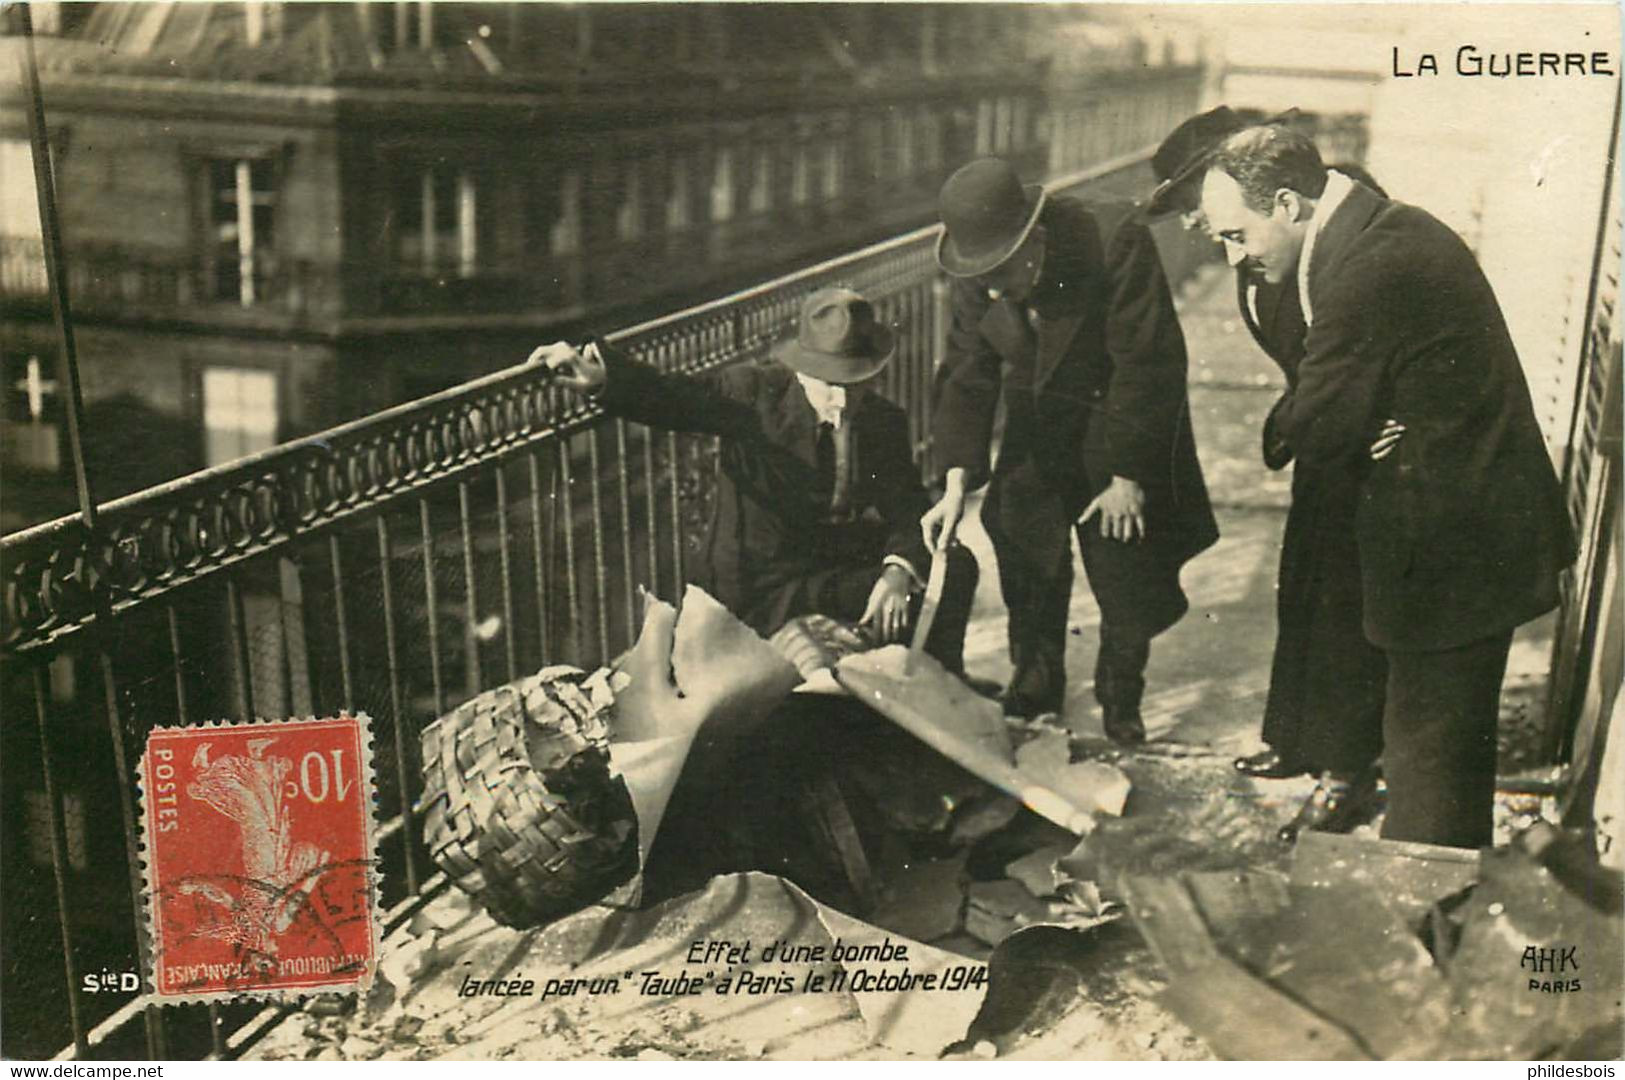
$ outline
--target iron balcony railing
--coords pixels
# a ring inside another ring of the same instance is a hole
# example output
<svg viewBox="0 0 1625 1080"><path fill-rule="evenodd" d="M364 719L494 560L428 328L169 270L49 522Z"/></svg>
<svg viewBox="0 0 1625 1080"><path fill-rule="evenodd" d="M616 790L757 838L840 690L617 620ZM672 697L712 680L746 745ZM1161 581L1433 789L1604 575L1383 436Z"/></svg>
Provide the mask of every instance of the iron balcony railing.
<svg viewBox="0 0 1625 1080"><path fill-rule="evenodd" d="M3 937L9 1054L43 1055L70 1041L76 1055L176 1057L231 1054L254 1030L255 1007L166 1008L91 994L96 976L145 970L134 762L154 725L365 710L374 721L385 903L399 912L421 895L431 874L411 810L418 793L417 735L428 722L480 690L558 660L593 668L631 644L640 587L669 598L680 594L687 542L704 528L714 469L714 440L657 432L613 418L553 388L534 368L515 367L368 418L102 505L94 534L72 516L0 539L7 821L24 824L8 831ZM792 327L800 299L813 289L840 282L869 294L902 338L883 390L907 409L917 459L929 471L931 380L946 337L946 285L934 267L934 229L924 229L695 308L612 334L610 340L665 371L698 372L759 356ZM1143 150L1060 180L1050 186L1118 195L1150 186Z"/></svg>

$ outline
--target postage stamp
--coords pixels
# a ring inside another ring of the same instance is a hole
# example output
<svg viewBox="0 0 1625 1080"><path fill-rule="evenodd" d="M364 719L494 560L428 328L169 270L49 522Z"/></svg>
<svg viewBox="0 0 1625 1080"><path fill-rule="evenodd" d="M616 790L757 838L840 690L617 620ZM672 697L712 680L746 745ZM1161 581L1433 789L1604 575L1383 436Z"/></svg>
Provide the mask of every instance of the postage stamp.
<svg viewBox="0 0 1625 1080"><path fill-rule="evenodd" d="M157 999L165 1003L253 998L290 999L313 993L365 990L375 972L379 938L370 731L365 714L159 729L150 734L140 765L148 922L151 944L148 980Z"/></svg>

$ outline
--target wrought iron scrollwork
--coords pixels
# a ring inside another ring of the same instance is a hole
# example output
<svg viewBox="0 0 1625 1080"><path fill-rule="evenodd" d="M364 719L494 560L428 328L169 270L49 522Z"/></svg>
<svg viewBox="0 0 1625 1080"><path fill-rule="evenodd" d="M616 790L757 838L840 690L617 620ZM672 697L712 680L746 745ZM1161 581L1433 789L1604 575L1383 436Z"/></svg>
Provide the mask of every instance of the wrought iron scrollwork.
<svg viewBox="0 0 1625 1080"><path fill-rule="evenodd" d="M562 423L584 421L592 411L566 407L536 371L519 368L436 397L119 500L104 506L94 535L74 516L14 534L0 541L0 564L4 567L3 646L7 652L24 651L86 624L99 612L116 612L221 568L269 551L351 515L382 509L391 501L557 433Z"/></svg>
<svg viewBox="0 0 1625 1080"><path fill-rule="evenodd" d="M104 505L93 536L77 518L65 518L0 539L0 569L4 582L0 645L8 654L27 651L88 625L100 613L117 614L207 575L279 549L352 517L381 512L437 483L471 474L504 457L601 422L598 408L562 392L534 369L520 366L413 403ZM840 283L860 288L877 299L927 287L934 271L931 232L926 230L834 264L821 266L764 288L611 335L612 342L666 371L697 372L732 362L759 358L793 329L801 298L821 286ZM689 550L709 519L716 455L713 439L681 439L676 463L682 534Z"/></svg>

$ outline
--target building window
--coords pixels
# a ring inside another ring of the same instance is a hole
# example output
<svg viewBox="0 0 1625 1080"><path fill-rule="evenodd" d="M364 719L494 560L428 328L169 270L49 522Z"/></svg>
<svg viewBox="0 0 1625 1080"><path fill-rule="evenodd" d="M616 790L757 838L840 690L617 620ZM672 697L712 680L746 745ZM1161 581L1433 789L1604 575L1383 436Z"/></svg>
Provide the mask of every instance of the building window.
<svg viewBox="0 0 1625 1080"><path fill-rule="evenodd" d="M772 174L771 151L768 146L759 146L754 151L750 186L747 197L747 204L751 213L758 214L765 213L771 208L771 186Z"/></svg>
<svg viewBox="0 0 1625 1080"><path fill-rule="evenodd" d="M633 242L642 235L643 227L641 166L637 161L629 161L627 168L621 203L617 210L616 219L617 238L622 242Z"/></svg>
<svg viewBox="0 0 1625 1080"><path fill-rule="evenodd" d="M46 2L46 0L31 0L29 7L33 33L40 36L60 34L62 29L61 2Z"/></svg>
<svg viewBox="0 0 1625 1080"><path fill-rule="evenodd" d="M11 297L26 295L44 296L48 291L34 177L31 146L28 139L0 139L0 295Z"/></svg>
<svg viewBox="0 0 1625 1080"><path fill-rule="evenodd" d="M215 159L208 163L214 297L221 300L235 300L246 308L263 299L273 241L274 208L273 163L267 159Z"/></svg>
<svg viewBox="0 0 1625 1080"><path fill-rule="evenodd" d="M5 465L51 473L59 471L62 459L56 403L59 387L38 355L18 356L8 355L0 368L5 380L5 406L0 431L0 439Z"/></svg>
<svg viewBox="0 0 1625 1080"><path fill-rule="evenodd" d="M435 45L435 12L431 0L396 0L394 7L394 30L395 48L402 50L413 48L430 49Z"/></svg>
<svg viewBox="0 0 1625 1080"><path fill-rule="evenodd" d="M915 128L913 116L906 112L896 111L891 114L892 136L895 158L896 174L899 178L906 179L913 176L916 168L915 151Z"/></svg>
<svg viewBox="0 0 1625 1080"><path fill-rule="evenodd" d="M559 213L550 230L549 240L551 253L555 255L571 255L579 253L581 246L582 216L581 177L578 172L568 171L559 178L558 199Z"/></svg>
<svg viewBox="0 0 1625 1080"><path fill-rule="evenodd" d="M883 117L869 115L863 120L861 128L870 180L880 181L890 178L892 165L886 143L886 129Z"/></svg>
<svg viewBox="0 0 1625 1080"><path fill-rule="evenodd" d="M688 159L679 151L671 155L669 172L670 182L666 207L666 227L671 231L686 229L691 223L691 191Z"/></svg>
<svg viewBox="0 0 1625 1080"><path fill-rule="evenodd" d="M210 466L232 461L275 445L278 425L277 381L274 373L262 370L219 367L209 367L203 372L202 389L206 463Z"/></svg>
<svg viewBox="0 0 1625 1080"><path fill-rule="evenodd" d="M990 155L993 151L994 143L994 103L989 98L978 102L975 142L975 153L978 157Z"/></svg>
<svg viewBox="0 0 1625 1080"><path fill-rule="evenodd" d="M724 222L732 219L734 207L734 154L731 149L723 148L718 150L716 155L710 197L710 218L716 222Z"/></svg>
<svg viewBox="0 0 1625 1080"><path fill-rule="evenodd" d="M793 206L803 206L809 201L810 189L810 168L809 151L806 143L798 142L792 150L790 183L790 201Z"/></svg>
<svg viewBox="0 0 1625 1080"><path fill-rule="evenodd" d="M830 136L823 143L823 195L826 200L832 200L840 197L845 166L844 144L839 136Z"/></svg>
<svg viewBox="0 0 1625 1080"><path fill-rule="evenodd" d="M28 237L38 239L40 230L31 143L27 138L0 138L0 234L9 237Z"/></svg>
<svg viewBox="0 0 1625 1080"><path fill-rule="evenodd" d="M942 118L928 106L919 110L918 125L921 132L922 162L924 170L933 177L941 170L943 156L943 129Z"/></svg>
<svg viewBox="0 0 1625 1080"><path fill-rule="evenodd" d="M477 208L477 187L474 177L465 170L456 170L443 165L403 171L396 198L396 264L403 269L416 269L429 278L452 272L463 278L473 278L478 271Z"/></svg>

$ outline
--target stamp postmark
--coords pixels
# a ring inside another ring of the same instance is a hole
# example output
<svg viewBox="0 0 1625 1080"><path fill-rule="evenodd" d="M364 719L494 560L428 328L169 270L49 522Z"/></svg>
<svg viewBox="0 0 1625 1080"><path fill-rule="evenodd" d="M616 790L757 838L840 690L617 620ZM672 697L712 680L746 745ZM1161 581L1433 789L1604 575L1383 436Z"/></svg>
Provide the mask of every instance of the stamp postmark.
<svg viewBox="0 0 1625 1080"><path fill-rule="evenodd" d="M379 936L370 743L367 717L342 714L337 717L155 729L149 736L139 769L146 868L146 898L151 947L147 976L154 995L163 1003L254 998L291 999L305 994L365 990L376 968Z"/></svg>

